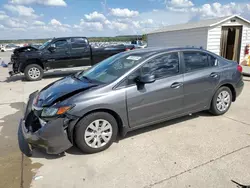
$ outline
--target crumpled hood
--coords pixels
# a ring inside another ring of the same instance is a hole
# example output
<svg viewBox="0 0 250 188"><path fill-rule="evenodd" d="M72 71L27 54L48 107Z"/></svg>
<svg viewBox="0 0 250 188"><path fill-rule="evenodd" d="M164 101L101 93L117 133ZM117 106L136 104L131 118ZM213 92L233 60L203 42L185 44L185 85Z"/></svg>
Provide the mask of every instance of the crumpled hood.
<svg viewBox="0 0 250 188"><path fill-rule="evenodd" d="M35 104L39 107L49 106L55 103L70 97L80 92L88 89L98 85L94 84L75 79L71 76L69 76L64 78L50 84L41 90L41 91L37 100L37 104Z"/></svg>
<svg viewBox="0 0 250 188"><path fill-rule="evenodd" d="M13 51L14 55L16 53L27 52L31 52L38 51L38 49L32 46L24 46L26 47L21 47L17 48Z"/></svg>

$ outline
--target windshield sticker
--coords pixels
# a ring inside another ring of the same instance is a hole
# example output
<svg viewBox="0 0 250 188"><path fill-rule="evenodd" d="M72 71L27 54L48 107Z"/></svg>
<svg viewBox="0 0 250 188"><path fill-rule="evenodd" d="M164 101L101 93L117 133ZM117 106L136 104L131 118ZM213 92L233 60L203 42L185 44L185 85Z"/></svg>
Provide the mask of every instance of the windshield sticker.
<svg viewBox="0 0 250 188"><path fill-rule="evenodd" d="M141 57L137 56L129 56L129 57L125 59L129 60L133 60L137 61L141 59Z"/></svg>

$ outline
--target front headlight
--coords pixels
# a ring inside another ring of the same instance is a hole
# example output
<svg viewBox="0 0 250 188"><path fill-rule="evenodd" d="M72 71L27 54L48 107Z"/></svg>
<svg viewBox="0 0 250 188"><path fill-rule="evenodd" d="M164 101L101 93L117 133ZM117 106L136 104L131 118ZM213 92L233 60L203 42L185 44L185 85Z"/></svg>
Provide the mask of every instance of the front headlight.
<svg viewBox="0 0 250 188"><path fill-rule="evenodd" d="M72 106L66 106L57 108L54 107L44 108L41 115L43 117L50 117L58 115L62 115L63 114L72 108Z"/></svg>

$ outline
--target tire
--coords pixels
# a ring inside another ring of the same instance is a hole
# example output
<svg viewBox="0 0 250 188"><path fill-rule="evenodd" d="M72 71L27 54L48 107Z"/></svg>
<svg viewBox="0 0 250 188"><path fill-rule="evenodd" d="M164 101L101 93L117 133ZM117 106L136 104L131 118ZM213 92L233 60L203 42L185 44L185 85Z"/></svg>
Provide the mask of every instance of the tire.
<svg viewBox="0 0 250 188"><path fill-rule="evenodd" d="M77 124L75 130L75 142L78 148L84 153L90 154L100 152L110 147L117 137L118 127L116 119L110 114L105 112L96 112L88 115L81 119ZM103 125L105 127L101 130L97 130L97 127L102 128ZM94 123L94 121L99 122L98 124ZM109 134L111 136L103 136ZM105 140L102 138L106 138Z"/></svg>
<svg viewBox="0 0 250 188"><path fill-rule="evenodd" d="M210 110L208 111L214 115L222 115L226 113L229 109L231 105L232 101L232 93L230 89L230 88L224 86L220 88L219 88L214 95L212 100ZM228 100L227 97L224 97L223 93L224 91L225 96L228 96L229 98ZM223 101L217 98L223 98ZM216 101L218 100L218 102ZM220 94L220 97L219 96ZM223 105L220 105L221 104Z"/></svg>
<svg viewBox="0 0 250 188"><path fill-rule="evenodd" d="M26 66L24 72L26 80L31 81L37 81L42 79L44 71L43 71L42 67L37 64L29 64L31 65ZM36 71L34 72L33 73L34 77L33 75L32 77L32 70Z"/></svg>

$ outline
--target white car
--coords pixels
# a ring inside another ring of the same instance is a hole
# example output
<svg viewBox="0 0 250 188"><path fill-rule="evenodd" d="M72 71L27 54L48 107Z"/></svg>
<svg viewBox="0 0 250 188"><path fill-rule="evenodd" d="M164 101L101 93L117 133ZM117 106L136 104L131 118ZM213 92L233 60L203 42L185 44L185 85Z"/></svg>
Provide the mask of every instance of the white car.
<svg viewBox="0 0 250 188"><path fill-rule="evenodd" d="M17 48L20 47L14 44L9 44L5 46L4 45L1 49L1 52L12 51Z"/></svg>

